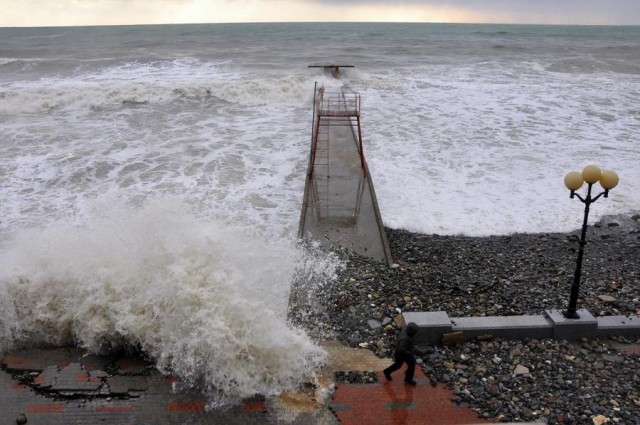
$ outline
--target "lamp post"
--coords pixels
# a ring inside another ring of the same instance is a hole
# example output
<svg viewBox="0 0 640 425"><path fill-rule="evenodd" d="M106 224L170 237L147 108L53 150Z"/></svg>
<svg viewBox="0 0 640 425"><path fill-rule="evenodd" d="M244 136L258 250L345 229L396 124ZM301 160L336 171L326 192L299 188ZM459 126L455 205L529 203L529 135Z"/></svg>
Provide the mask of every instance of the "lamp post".
<svg viewBox="0 0 640 425"><path fill-rule="evenodd" d="M597 165L587 165L581 172L573 171L566 174L564 181L567 188L571 191L570 198L577 197L581 202L585 204L584 216L579 245L579 250L576 267L573 280L568 308L563 314L566 319L579 319L576 309L581 277L581 269L587 228L587 224L590 205L602 196L608 197L608 192L618 184L619 179L616 173L612 171L602 171ZM594 197L591 196L593 186L598 180L604 191ZM585 198L574 192L579 190L585 181L588 185L587 193Z"/></svg>

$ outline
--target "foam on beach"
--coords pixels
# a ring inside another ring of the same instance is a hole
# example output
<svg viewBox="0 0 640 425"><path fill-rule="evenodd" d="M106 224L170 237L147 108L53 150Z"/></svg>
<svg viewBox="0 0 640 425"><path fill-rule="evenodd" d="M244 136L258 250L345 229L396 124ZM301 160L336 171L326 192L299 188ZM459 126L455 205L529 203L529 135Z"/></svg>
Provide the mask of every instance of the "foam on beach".
<svg viewBox="0 0 640 425"><path fill-rule="evenodd" d="M332 258L302 251L293 241L214 220L198 218L177 200L163 199L148 202L140 209L102 204L96 205L74 224L61 223L46 229L20 231L10 240L0 256L0 351L25 346L77 344L95 352L126 346L140 348L154 359L161 370L177 374L185 384L202 386L225 400L259 394L270 395L294 388L314 373L326 359L324 350L312 342L304 331L289 324L286 317L290 286L294 276L312 284L320 284L333 276L337 263Z"/></svg>

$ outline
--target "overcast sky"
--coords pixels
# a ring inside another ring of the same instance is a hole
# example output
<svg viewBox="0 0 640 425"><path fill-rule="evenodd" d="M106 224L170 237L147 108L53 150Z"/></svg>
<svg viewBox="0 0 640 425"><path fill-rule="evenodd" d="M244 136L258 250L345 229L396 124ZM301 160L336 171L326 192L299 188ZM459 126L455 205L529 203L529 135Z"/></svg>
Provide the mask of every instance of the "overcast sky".
<svg viewBox="0 0 640 425"><path fill-rule="evenodd" d="M49 26L186 23L321 21L432 22L519 23L562 24L609 24L640 25L640 0L0 0L0 26Z"/></svg>

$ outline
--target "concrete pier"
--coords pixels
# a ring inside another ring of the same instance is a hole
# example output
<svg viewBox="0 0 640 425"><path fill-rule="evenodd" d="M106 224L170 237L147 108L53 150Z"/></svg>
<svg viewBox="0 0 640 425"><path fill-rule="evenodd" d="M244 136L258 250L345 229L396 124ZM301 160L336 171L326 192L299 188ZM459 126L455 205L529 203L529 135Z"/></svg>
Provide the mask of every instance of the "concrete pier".
<svg viewBox="0 0 640 425"><path fill-rule="evenodd" d="M337 92L326 92L321 88L317 88L314 115L311 147L299 228L299 237L315 240L327 248L342 247L362 255L379 259L391 264L392 260L377 202L373 183L363 154L360 124L359 94L344 88Z"/></svg>

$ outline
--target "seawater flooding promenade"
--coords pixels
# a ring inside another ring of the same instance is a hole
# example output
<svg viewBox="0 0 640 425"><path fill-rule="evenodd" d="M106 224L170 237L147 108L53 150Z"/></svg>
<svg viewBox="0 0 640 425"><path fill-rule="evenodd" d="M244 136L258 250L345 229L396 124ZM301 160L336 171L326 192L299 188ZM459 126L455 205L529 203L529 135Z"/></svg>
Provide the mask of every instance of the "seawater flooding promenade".
<svg viewBox="0 0 640 425"><path fill-rule="evenodd" d="M443 384L433 385L420 370L417 375L418 386L409 388L401 382L385 382L380 370L389 364L388 360L378 358L368 350L350 348L330 342L323 344L329 355L327 369L319 377L317 387L310 386L269 398L257 396L224 408L207 409L207 399L198 390L181 390L179 377L162 375L151 362L136 356L109 356L87 355L77 348L58 348L27 350L5 356L2 360L4 371L0 373L0 415L2 424L32 424L61 425L79 424L150 425L196 424L255 425L283 424L300 425L419 424L424 425L471 424L483 422L471 408L455 406L451 401L451 393ZM334 387L334 377L339 378Z"/></svg>

